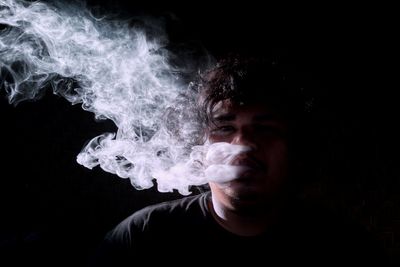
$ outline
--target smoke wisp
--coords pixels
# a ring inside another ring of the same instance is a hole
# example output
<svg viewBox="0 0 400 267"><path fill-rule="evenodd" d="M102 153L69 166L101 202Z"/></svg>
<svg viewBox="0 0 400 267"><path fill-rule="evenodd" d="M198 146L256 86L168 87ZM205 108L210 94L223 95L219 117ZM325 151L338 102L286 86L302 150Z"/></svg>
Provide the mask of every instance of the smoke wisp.
<svg viewBox="0 0 400 267"><path fill-rule="evenodd" d="M194 145L199 139L199 124L194 111L194 102L195 96L182 81L179 76L181 70L170 63L171 53L166 49L167 37L160 24L144 20L139 26L132 25L129 21L95 17L82 5L51 5L38 2L29 2L14 0L0 0L0 86L7 91L10 103L16 104L25 100L34 100L40 98L46 89L51 87L54 93L62 96L73 104L81 104L83 109L94 113L96 118L112 120L118 128L117 133L107 133L93 138L77 157L77 162L88 168L99 166L106 171L131 180L132 185L138 189L151 188L156 178L159 192L168 192L176 189L182 194L189 194L190 186L206 184L211 176L205 171L208 166L207 162L216 160L208 152L211 146ZM217 145L219 151L223 147L225 158L243 152L243 148ZM170 119L166 114L175 113L174 119ZM217 160L221 165L229 159ZM226 180L233 179L228 174Z"/></svg>

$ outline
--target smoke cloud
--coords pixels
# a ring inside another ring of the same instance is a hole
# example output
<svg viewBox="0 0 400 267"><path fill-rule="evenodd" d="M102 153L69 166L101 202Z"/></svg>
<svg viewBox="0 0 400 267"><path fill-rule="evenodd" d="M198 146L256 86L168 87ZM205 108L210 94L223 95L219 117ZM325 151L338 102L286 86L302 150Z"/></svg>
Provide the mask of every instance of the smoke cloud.
<svg viewBox="0 0 400 267"><path fill-rule="evenodd" d="M185 71L171 64L172 53L166 49L167 37L161 26L153 22L142 21L138 27L127 20L116 20L105 17L98 18L82 5L51 5L38 2L29 2L13 0L0 0L0 84L8 93L9 102L15 104L25 100L34 100L40 98L49 86L55 94L62 96L73 104L81 104L83 109L94 113L96 118L112 120L118 128L117 133L105 133L92 139L77 157L77 162L90 169L98 165L104 170L124 178L129 178L133 186L138 189L151 188L156 178L159 192L168 192L176 189L182 194L189 194L190 186L206 184L209 176L205 171L209 165L206 161L214 161L216 155L208 153L211 146L194 145L199 139L199 122L194 116L194 100L196 96L182 80L180 74ZM225 159L217 160L221 165L229 161L229 157L241 152L243 148L218 145L218 149L226 150ZM227 179L232 179L231 175L226 175Z"/></svg>
<svg viewBox="0 0 400 267"><path fill-rule="evenodd" d="M230 144L224 142L212 143L209 147L208 146L204 162L206 167L205 172L205 177L207 177L207 180L220 184L224 184L229 182L235 179L240 177L245 171L251 169L247 166L234 164L235 159L239 156L248 152L252 150L250 147L246 146Z"/></svg>

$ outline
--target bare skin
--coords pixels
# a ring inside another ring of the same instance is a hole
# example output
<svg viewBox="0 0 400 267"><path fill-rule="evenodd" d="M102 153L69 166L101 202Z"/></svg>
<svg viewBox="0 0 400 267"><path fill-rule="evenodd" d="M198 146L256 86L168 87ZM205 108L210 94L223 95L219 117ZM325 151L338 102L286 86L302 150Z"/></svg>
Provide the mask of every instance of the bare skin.
<svg viewBox="0 0 400 267"><path fill-rule="evenodd" d="M251 150L236 157L231 164L246 165L253 169L241 177L223 185L213 182L209 182L212 194L212 200L209 204L214 218L222 227L235 234L243 236L254 236L263 232L278 220L283 202L285 187L289 175L290 163L289 156L288 127L286 121L263 105L232 105L226 101L215 111L214 118L217 123L209 128L207 143L224 142L251 147Z"/></svg>

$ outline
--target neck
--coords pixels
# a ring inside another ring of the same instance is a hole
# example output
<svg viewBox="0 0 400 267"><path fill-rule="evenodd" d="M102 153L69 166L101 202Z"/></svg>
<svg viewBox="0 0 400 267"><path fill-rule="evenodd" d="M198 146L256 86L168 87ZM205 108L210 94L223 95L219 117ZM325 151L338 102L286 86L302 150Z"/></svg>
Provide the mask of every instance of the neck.
<svg viewBox="0 0 400 267"><path fill-rule="evenodd" d="M249 211L251 212L244 212L238 211L230 207L228 207L222 203L212 194L211 202L210 200L209 204L210 210L212 215L218 224L230 232L240 236L256 236L261 234L268 230L271 227L276 224L280 214L278 208L269 208L254 210Z"/></svg>

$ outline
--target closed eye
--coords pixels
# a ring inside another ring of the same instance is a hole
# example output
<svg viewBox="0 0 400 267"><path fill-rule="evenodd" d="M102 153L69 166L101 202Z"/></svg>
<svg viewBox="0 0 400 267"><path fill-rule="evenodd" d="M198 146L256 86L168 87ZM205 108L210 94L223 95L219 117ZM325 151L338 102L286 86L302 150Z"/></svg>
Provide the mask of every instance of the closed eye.
<svg viewBox="0 0 400 267"><path fill-rule="evenodd" d="M213 135L221 136L226 135L228 135L232 133L236 130L235 127L234 127L230 125L226 125L224 126L219 126L211 130L210 133Z"/></svg>

